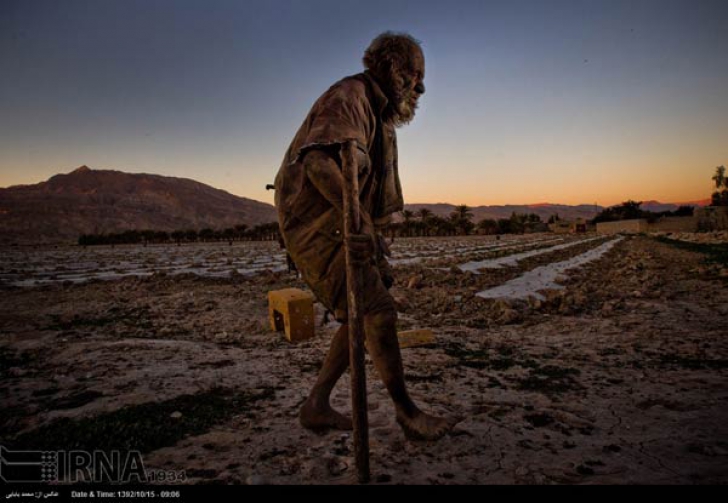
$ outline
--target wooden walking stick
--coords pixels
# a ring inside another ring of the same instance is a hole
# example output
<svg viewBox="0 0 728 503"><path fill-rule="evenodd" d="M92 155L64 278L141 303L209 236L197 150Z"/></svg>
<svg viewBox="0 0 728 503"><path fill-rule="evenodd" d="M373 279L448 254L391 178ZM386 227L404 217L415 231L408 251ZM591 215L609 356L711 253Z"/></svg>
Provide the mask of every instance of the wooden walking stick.
<svg viewBox="0 0 728 503"><path fill-rule="evenodd" d="M348 310L350 362L352 402L353 425L355 458L359 483L367 483L370 479L368 425L368 414L364 349L364 340L363 317L361 312L362 268L354 261L346 241L349 236L360 232L360 218L358 172L355 155L357 147L355 141L348 141L342 145L341 156L344 182L343 191L344 233L345 240Z"/></svg>

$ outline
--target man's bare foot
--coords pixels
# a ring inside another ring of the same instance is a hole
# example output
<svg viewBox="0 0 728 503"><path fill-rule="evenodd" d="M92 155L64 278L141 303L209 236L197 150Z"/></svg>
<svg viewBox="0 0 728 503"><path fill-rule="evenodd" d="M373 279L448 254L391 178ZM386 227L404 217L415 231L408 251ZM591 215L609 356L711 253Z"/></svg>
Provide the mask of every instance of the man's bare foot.
<svg viewBox="0 0 728 503"><path fill-rule="evenodd" d="M440 438L450 431L461 419L455 418L441 418L429 415L421 411L418 411L410 417L398 413L397 421L401 427L406 437L411 440L436 440Z"/></svg>
<svg viewBox="0 0 728 503"><path fill-rule="evenodd" d="M299 416L300 422L303 427L313 430L331 429L344 430L353 430L352 420L336 411L328 404L324 406L316 406L311 400L307 400L301 408Z"/></svg>

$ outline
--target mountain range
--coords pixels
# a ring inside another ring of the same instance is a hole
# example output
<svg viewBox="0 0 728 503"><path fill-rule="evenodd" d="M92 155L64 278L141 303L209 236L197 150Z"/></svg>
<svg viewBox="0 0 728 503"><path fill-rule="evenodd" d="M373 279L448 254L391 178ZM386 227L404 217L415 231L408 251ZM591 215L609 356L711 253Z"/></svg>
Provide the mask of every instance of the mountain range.
<svg viewBox="0 0 728 503"><path fill-rule="evenodd" d="M231 194L193 180L150 174L133 174L112 170L98 170L83 165L69 173L56 175L42 183L0 188L0 243L74 243L81 234L118 232L133 229L149 229L166 231L209 228L222 229L244 224L250 227L276 221L276 210L272 205ZM482 206L471 208L476 222L484 218L507 218L513 213L535 213L545 220L556 213L563 219L592 218L604 208L594 205L566 205L542 203L527 205ZM415 212L425 207L438 216L447 217L457 207L453 204L439 203L435 204L407 204L405 209ZM652 211L671 211L683 204L698 206L709 204L709 200L686 203L665 204L654 201L644 202L641 208Z"/></svg>
<svg viewBox="0 0 728 503"><path fill-rule="evenodd" d="M497 220L510 217L514 212L520 214L536 214L545 222L552 216L557 215L563 220L592 219L606 207L596 205L569 205L544 203L536 204L476 206L471 208L474 223L486 218ZM710 199L683 203L663 203L656 201L647 201L642 203L641 209L653 212L673 211L682 206L705 206L710 204ZM423 208L430 210L433 214L443 217L448 217L457 206L446 203L428 204L430 203L420 204L405 204L405 209L416 213Z"/></svg>

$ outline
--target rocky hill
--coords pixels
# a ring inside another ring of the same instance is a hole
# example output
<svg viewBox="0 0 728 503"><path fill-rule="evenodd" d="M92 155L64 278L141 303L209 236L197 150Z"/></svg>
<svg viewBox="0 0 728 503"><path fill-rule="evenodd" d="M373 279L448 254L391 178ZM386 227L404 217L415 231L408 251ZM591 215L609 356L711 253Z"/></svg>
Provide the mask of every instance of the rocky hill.
<svg viewBox="0 0 728 503"><path fill-rule="evenodd" d="M149 174L132 174L110 170L97 170L83 166L69 173L56 175L44 182L0 189L0 243L59 242L75 242L79 235L86 233L106 233L134 229L166 230L211 228L222 229L241 224L250 226L276 221L276 212L272 205L236 196L193 180Z"/></svg>

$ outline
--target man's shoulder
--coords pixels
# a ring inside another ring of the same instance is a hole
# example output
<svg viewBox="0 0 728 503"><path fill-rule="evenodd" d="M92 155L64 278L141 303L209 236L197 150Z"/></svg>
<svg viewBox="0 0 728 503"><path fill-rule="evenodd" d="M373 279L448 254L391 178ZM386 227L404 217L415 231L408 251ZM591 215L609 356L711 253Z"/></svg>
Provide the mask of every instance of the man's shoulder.
<svg viewBox="0 0 728 503"><path fill-rule="evenodd" d="M364 73L357 73L359 74L350 75L343 78L333 84L332 88L339 87L352 90L357 92L366 93L366 77Z"/></svg>
<svg viewBox="0 0 728 503"><path fill-rule="evenodd" d="M328 99L332 99L360 100L364 100L368 101L366 78L363 73L352 75L343 78L332 85L324 94L321 98Z"/></svg>

